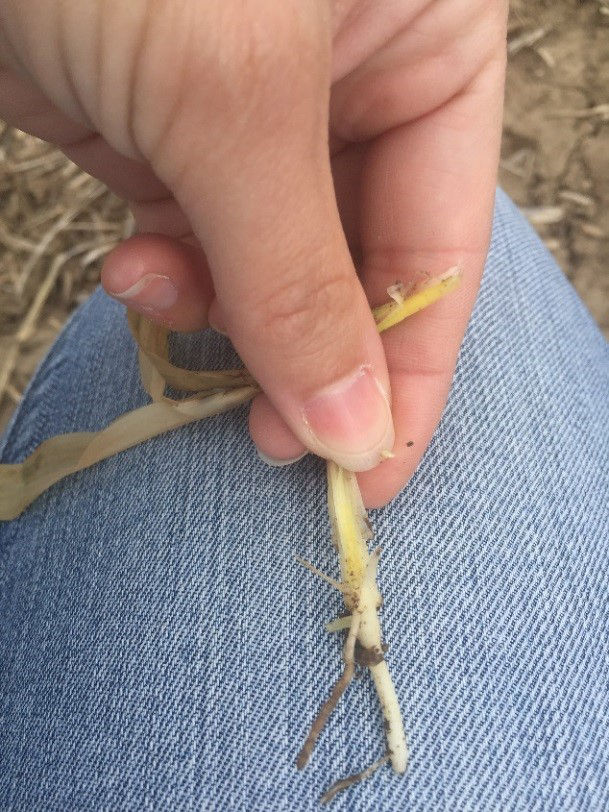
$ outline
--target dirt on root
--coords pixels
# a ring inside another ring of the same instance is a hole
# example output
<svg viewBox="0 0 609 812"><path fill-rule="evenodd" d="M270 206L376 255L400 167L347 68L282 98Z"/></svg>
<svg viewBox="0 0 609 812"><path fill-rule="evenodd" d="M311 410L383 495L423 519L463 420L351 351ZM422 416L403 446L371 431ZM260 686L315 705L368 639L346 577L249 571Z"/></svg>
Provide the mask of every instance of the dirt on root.
<svg viewBox="0 0 609 812"><path fill-rule="evenodd" d="M504 133L499 182L524 210L609 339L609 0L513 0L509 19L508 56ZM102 258L116 243L131 233L133 221L124 204L53 149L31 137L0 123L0 432L5 425L40 360L73 309L88 296L98 282Z"/></svg>

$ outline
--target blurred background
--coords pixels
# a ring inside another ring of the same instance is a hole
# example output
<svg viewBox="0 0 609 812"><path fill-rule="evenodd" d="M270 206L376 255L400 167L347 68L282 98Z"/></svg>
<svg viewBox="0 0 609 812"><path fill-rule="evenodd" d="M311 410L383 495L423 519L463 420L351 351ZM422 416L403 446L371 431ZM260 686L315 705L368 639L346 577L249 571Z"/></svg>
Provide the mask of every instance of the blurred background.
<svg viewBox="0 0 609 812"><path fill-rule="evenodd" d="M587 304L605 335L609 338L609 0L512 0L509 23L505 119L499 182L522 209ZM0 122L0 431L4 428L35 368L71 312L97 285L103 257L118 241L130 234L133 224L124 204L79 170L56 151Z"/></svg>

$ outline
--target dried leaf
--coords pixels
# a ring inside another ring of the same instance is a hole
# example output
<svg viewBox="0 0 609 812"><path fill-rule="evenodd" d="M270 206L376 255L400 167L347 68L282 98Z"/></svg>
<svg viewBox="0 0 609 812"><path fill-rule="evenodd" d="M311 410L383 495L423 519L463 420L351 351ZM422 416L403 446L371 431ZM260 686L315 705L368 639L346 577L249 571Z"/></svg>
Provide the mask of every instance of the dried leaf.
<svg viewBox="0 0 609 812"><path fill-rule="evenodd" d="M138 314L128 312L128 321L132 332L140 350L140 357L145 356L147 362L156 370L169 386L182 391L196 392L209 391L255 385L255 381L245 368L240 369L216 371L197 371L185 369L172 363L168 356L168 330Z"/></svg>
<svg viewBox="0 0 609 812"><path fill-rule="evenodd" d="M22 463L0 465L0 520L14 519L45 490L63 478L146 440L199 419L220 413L246 402L254 396L258 390L254 387L245 387L228 392L196 397L177 402L165 399L126 413L98 432L84 432L59 435L44 442Z"/></svg>
<svg viewBox="0 0 609 812"><path fill-rule="evenodd" d="M221 371L193 371L178 367L169 360L168 331L140 315L130 312L127 320L138 346L142 382L154 403L121 416L101 432L67 434L49 439L40 446L22 463L0 465L0 520L13 519L47 488L67 475L164 432L247 401L260 390L246 368ZM331 478L330 490L333 507L331 511L337 544L342 544L341 570L348 589L361 583L367 560L365 540L371 536L355 478L337 468L337 474ZM459 269L452 269L442 276L431 280L401 301L392 302L377 309L373 312L380 332L438 299L459 283ZM164 396L166 386L198 393L192 397L177 401Z"/></svg>
<svg viewBox="0 0 609 812"><path fill-rule="evenodd" d="M167 386L167 381L161 374L151 360L142 349L138 349L138 361L142 386L154 402L162 400Z"/></svg>

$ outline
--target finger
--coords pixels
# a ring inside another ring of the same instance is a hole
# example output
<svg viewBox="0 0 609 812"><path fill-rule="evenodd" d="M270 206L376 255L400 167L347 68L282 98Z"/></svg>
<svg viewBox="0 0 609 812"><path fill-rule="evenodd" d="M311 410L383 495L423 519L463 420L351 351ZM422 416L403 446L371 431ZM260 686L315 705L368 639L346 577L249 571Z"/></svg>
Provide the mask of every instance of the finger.
<svg viewBox="0 0 609 812"><path fill-rule="evenodd" d="M74 142L90 137L92 131L87 122L70 118L58 110L33 83L20 76L14 71L0 66L0 114L3 120L12 125L41 139L56 144Z"/></svg>
<svg viewBox="0 0 609 812"><path fill-rule="evenodd" d="M98 134L91 134L74 142L57 144L66 156L88 173L105 183L116 195L128 201L139 233L155 233L178 238L186 237L191 234L191 228L187 218L170 193L147 164L127 157L117 152Z"/></svg>
<svg viewBox="0 0 609 812"><path fill-rule="evenodd" d="M261 394L256 397L252 403L249 416L249 427L251 436L260 457L268 464L276 466L282 466L299 460L306 452L305 446L294 434L281 417L266 395Z"/></svg>
<svg viewBox="0 0 609 812"><path fill-rule="evenodd" d="M464 92L430 115L396 129L377 139L367 156L362 175L362 219L363 281L373 304L385 299L387 286L400 278L407 284L458 264L464 276L461 289L385 333L383 339L391 377L396 431L395 457L359 479L367 506L382 506L401 490L417 466L429 442L445 406L458 352L477 292L489 241L500 136L503 76L503 59L500 52Z"/></svg>
<svg viewBox="0 0 609 812"><path fill-rule="evenodd" d="M182 237L190 233L188 222L166 188L146 164L121 155L84 123L71 119L48 101L38 88L12 71L0 71L0 110L4 118L24 130L56 145L72 160L88 173L106 183L114 193L129 200L139 231ZM200 249L156 236L145 239L129 240L111 253L106 260L101 280L107 292L160 323L182 330L192 330L206 326L208 306L213 294L206 260Z"/></svg>
<svg viewBox="0 0 609 812"><path fill-rule="evenodd" d="M249 424L250 434L260 456L267 463L273 465L281 465L296 461L302 457L305 447L289 428L278 412L266 396L262 394L253 401L249 416ZM363 145L344 145L332 158L332 172L339 213L351 256L357 269L360 260L358 208L359 188L362 163L365 150ZM209 318L210 325L222 332L226 333L226 324L217 299L210 305Z"/></svg>
<svg viewBox="0 0 609 812"><path fill-rule="evenodd" d="M351 469L367 470L394 444L388 378L383 349L363 290L354 270L338 215L327 149L328 55L315 54L310 43L294 57L283 48L276 64L268 54L254 72L256 104L247 106L247 127L234 129L219 149L209 150L210 131L197 93L182 93L179 116L154 144L153 162L189 217L208 259L218 300L235 347L288 426L306 447ZM204 76L188 75L188 88L210 84L206 64Z"/></svg>
<svg viewBox="0 0 609 812"><path fill-rule="evenodd" d="M140 202L154 201L166 197L168 193L166 188L155 176L150 167L139 161L128 158L113 149L87 122L70 118L49 101L40 90L27 80L10 70L0 70L0 116L7 122L20 129L57 146L72 160L87 172L108 185L110 189L122 198Z"/></svg>
<svg viewBox="0 0 609 812"><path fill-rule="evenodd" d="M360 191L363 166L367 147L363 144L353 144L346 146L338 153L331 158L332 170L335 192L342 225L352 259L355 265L359 269L361 262L360 224Z"/></svg>
<svg viewBox="0 0 609 812"><path fill-rule="evenodd" d="M205 229L203 240L210 262L216 291L229 334L241 356L296 436L312 450L355 470L364 470L378 463L381 451L393 445L388 383L383 352L367 302L349 256L333 196L329 169L324 186L319 187L320 166L311 166L303 172L303 156L299 154L274 187L269 176L247 179L262 199L255 210L221 212L213 233ZM286 176L290 177L288 194L280 188ZM269 227L270 223L282 223L279 232ZM226 235L219 246L216 234Z"/></svg>
<svg viewBox="0 0 609 812"><path fill-rule="evenodd" d="M51 103L34 85L10 71L0 71L0 116L17 127L56 146L71 160L89 174L105 183L115 194L129 202L139 233L158 233L181 238L191 233L190 225L185 216L169 192L146 163L124 156L110 146L103 137L82 122L71 119Z"/></svg>
<svg viewBox="0 0 609 812"><path fill-rule="evenodd" d="M506 3L501 0L438 0L431 2L402 4L400 11L403 17L400 29L379 48L370 48L374 38L375 10L373 6L356 22L357 32L363 44L368 42L368 56L354 66L347 61L352 69L341 71L333 87L330 117L332 130L336 140L357 141L367 140L427 114L461 92L477 75L481 66L493 53L505 27ZM346 55L352 55L352 49L344 49Z"/></svg>
<svg viewBox="0 0 609 812"><path fill-rule="evenodd" d="M198 247L161 235L142 235L133 237L117 246L106 258L102 272L102 284L107 293L132 309L143 313L155 321L176 330L195 330L208 326L207 313L213 297L213 286L204 254Z"/></svg>

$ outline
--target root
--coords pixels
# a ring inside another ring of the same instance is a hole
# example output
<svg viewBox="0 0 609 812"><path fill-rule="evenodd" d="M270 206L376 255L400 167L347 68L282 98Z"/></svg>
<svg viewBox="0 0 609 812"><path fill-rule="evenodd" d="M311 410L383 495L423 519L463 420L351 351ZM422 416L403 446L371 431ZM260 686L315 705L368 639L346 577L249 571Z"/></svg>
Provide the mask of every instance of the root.
<svg viewBox="0 0 609 812"><path fill-rule="evenodd" d="M386 754L376 761L367 768L360 772L339 780L334 783L324 794L319 801L323 804L326 804L332 801L337 794L355 784L365 780L371 776L377 769L389 761L390 755Z"/></svg>
<svg viewBox="0 0 609 812"><path fill-rule="evenodd" d="M328 699L325 701L312 725L306 740L296 760L296 765L298 769L304 768L309 760L319 736L323 730L330 715L337 705L342 695L353 677L355 664L354 655L355 645L360 622L360 616L357 612L353 617L343 651L345 666L342 674L335 684Z"/></svg>
<svg viewBox="0 0 609 812"><path fill-rule="evenodd" d="M296 560L307 569L328 583L337 590L342 593L346 593L350 591L348 586L340 582L323 572L310 562L298 556L295 556Z"/></svg>
<svg viewBox="0 0 609 812"><path fill-rule="evenodd" d="M394 685L386 662L383 660L369 667L371 672L384 716L388 751L394 770L401 774L405 772L408 761L408 753L402 719Z"/></svg>

